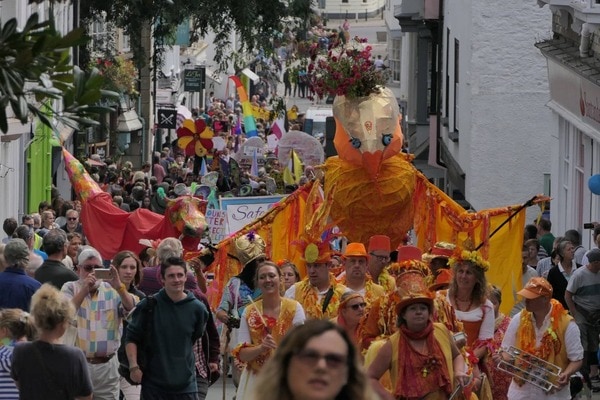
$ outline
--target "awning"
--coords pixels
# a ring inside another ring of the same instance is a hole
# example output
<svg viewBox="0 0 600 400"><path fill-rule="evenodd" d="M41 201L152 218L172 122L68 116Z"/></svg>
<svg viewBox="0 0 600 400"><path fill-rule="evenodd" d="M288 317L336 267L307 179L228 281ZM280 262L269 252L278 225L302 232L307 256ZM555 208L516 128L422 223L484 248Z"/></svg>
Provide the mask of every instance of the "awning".
<svg viewBox="0 0 600 400"><path fill-rule="evenodd" d="M260 79L259 76L249 69L248 68L244 68L241 72L245 75L256 84L259 80Z"/></svg>
<svg viewBox="0 0 600 400"><path fill-rule="evenodd" d="M87 164L91 166L105 167L107 165L103 162L99 161L89 158L84 162Z"/></svg>
<svg viewBox="0 0 600 400"><path fill-rule="evenodd" d="M129 132L137 131L142 129L142 124L135 110L131 110L123 113L119 116L118 121L117 131L122 133Z"/></svg>

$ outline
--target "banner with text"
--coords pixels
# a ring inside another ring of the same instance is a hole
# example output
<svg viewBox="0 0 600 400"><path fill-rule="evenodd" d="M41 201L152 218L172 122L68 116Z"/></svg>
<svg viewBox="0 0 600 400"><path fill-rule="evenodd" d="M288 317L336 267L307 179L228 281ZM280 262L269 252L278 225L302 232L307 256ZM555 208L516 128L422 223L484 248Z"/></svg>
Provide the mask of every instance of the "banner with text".
<svg viewBox="0 0 600 400"><path fill-rule="evenodd" d="M220 198L221 209L226 211L228 228L227 235L234 233L263 215L278 202L285 197L280 195L280 196L241 197L236 197Z"/></svg>

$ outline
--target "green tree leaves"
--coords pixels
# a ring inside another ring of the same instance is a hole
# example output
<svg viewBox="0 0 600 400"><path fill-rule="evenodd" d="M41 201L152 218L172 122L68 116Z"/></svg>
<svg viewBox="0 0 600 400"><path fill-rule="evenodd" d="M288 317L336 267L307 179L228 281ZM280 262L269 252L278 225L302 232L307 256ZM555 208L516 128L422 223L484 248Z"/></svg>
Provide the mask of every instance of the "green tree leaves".
<svg viewBox="0 0 600 400"><path fill-rule="evenodd" d="M38 14L32 14L20 32L16 19L9 20L0 29L0 132L7 133L8 123L6 109L9 105L17 118L23 123L27 122L30 115L37 117L44 123L54 128L48 116L41 111L38 104L50 100L55 100L62 105L60 112L51 110L55 119L77 130L80 124L87 125L99 125L95 119L99 111L109 111L110 107L101 105L100 101L104 98L119 96L115 93L102 91L103 78L99 75L97 70L86 73L70 64L70 48L85 44L86 40L81 29L74 30L63 36L54 28L53 21L39 21Z"/></svg>

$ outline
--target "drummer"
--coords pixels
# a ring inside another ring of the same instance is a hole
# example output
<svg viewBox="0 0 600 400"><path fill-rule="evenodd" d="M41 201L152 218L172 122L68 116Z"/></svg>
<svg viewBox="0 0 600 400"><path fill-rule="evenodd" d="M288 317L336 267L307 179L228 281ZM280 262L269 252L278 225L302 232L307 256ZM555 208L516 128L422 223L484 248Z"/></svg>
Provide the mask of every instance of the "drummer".
<svg viewBox="0 0 600 400"><path fill-rule="evenodd" d="M513 376L508 393L508 400L535 399L555 400L570 399L569 378L582 367L583 349L581 343L579 329L573 319L556 299L552 299L552 287L546 279L539 277L532 277L518 294L525 298L525 309L516 314L512 319L508 327L501 346L505 350L512 346L531 354L561 368L557 383L558 387L548 393L542 389L517 377ZM511 361L511 356L504 351L500 354L505 361Z"/></svg>

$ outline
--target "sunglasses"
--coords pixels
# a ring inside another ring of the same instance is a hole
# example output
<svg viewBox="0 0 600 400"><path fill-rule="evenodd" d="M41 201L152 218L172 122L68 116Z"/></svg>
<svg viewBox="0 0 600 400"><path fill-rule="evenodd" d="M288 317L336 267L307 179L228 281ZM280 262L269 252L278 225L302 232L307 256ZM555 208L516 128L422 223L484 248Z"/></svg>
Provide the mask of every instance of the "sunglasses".
<svg viewBox="0 0 600 400"><path fill-rule="evenodd" d="M370 257L371 256L377 259L378 261L383 262L389 261L389 256L375 255L377 254L370 253Z"/></svg>
<svg viewBox="0 0 600 400"><path fill-rule="evenodd" d="M77 217L70 217L68 218L67 219L67 220L72 221L74 221L78 219Z"/></svg>
<svg viewBox="0 0 600 400"><path fill-rule="evenodd" d="M301 362L307 366L312 367L316 366L322 358L324 359L327 367L333 369L337 369L341 367L347 363L347 356L339 354L333 353L322 354L314 350L304 349L295 354L295 357Z"/></svg>
<svg viewBox="0 0 600 400"><path fill-rule="evenodd" d="M359 309L360 308L366 308L367 304L364 302L360 302L362 303L351 304L353 305L348 305L348 307L355 311Z"/></svg>
<svg viewBox="0 0 600 400"><path fill-rule="evenodd" d="M83 269L83 270L87 272L91 272L95 270L96 269L98 269L105 268L101 265L83 265L79 267Z"/></svg>

